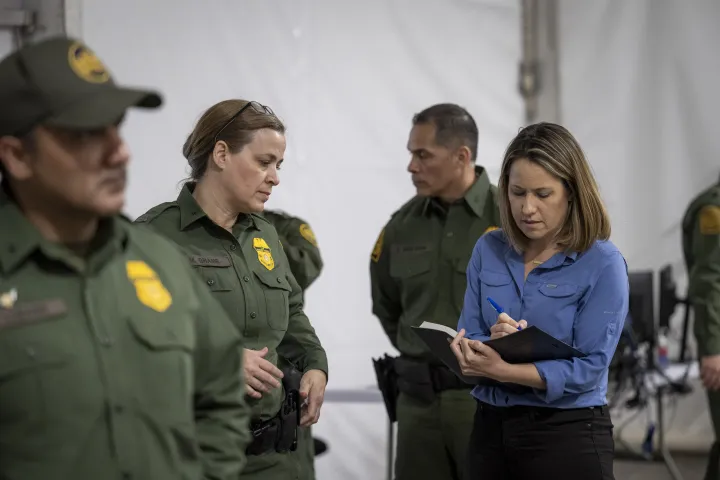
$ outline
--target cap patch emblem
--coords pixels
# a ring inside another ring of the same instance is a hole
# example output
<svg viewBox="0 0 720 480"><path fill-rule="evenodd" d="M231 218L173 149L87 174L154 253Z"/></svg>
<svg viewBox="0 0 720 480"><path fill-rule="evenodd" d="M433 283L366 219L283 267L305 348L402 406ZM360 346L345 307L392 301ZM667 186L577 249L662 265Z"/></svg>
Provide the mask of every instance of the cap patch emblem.
<svg viewBox="0 0 720 480"><path fill-rule="evenodd" d="M107 82L110 78L110 74L98 57L87 47L81 43L75 42L70 47L68 54L69 65L78 77L87 82L99 84Z"/></svg>

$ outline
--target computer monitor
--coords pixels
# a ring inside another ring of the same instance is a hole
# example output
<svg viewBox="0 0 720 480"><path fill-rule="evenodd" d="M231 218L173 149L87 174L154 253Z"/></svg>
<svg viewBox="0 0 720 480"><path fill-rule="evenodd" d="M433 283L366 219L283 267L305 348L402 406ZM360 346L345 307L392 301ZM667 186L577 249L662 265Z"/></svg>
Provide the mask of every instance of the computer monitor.
<svg viewBox="0 0 720 480"><path fill-rule="evenodd" d="M638 271L634 272L629 272L629 314L631 323L631 327L636 336L637 342L654 342L655 335L654 288L654 275L653 271Z"/></svg>
<svg viewBox="0 0 720 480"><path fill-rule="evenodd" d="M669 327L670 323L670 319L675 311L676 306L679 302L676 291L677 287L673 275L672 265L668 264L660 270L659 279L659 312L658 323L660 328Z"/></svg>

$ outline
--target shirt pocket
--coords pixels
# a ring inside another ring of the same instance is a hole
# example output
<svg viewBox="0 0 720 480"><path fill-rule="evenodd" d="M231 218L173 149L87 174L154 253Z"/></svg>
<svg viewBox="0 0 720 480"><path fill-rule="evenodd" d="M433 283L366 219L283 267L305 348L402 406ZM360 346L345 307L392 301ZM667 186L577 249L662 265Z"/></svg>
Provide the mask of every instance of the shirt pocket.
<svg viewBox="0 0 720 480"><path fill-rule="evenodd" d="M135 362L135 373L132 377L135 394L153 414L174 422L189 421L188 415L193 410L192 401L194 389L194 355L196 348L196 332L194 326L194 319L189 312L180 312L171 310L162 313L148 312L128 317L127 321L130 329L139 346L139 354L130 360Z"/></svg>
<svg viewBox="0 0 720 480"><path fill-rule="evenodd" d="M560 340L572 345L573 341L573 326L577 311L577 300L579 289L578 285L568 284L543 283L538 287L539 297L539 303L533 311L542 312L543 318L536 321L542 321L542 328L548 333Z"/></svg>
<svg viewBox="0 0 720 480"><path fill-rule="evenodd" d="M254 273L260 282L265 302L267 320L269 325L273 330L286 331L289 323L289 296L292 289L287 279L283 273L279 272L253 270Z"/></svg>
<svg viewBox="0 0 720 480"><path fill-rule="evenodd" d="M71 348L68 337L56 334L55 330L63 326L62 321L66 316L65 312L35 310L20 314L25 305L16 305L13 310L0 310L0 354L0 424L7 422L25 421L38 425L44 425L52 414L52 401L61 393L53 389L53 383L63 369L67 369L71 360ZM13 321L14 316L18 321Z"/></svg>
<svg viewBox="0 0 720 480"><path fill-rule="evenodd" d="M230 277L231 271L229 267L196 267L198 270L200 275L204 282L212 292L228 292L232 291L232 287L233 281Z"/></svg>
<svg viewBox="0 0 720 480"><path fill-rule="evenodd" d="M390 261L389 272L391 277L399 287L401 304L404 312L408 318L417 317L437 298L438 280L431 275L432 270L433 254L429 251L423 252L393 252Z"/></svg>
<svg viewBox="0 0 720 480"><path fill-rule="evenodd" d="M481 270L479 277L480 282L480 286L479 290L480 294L478 299L479 307L488 328L495 324L499 315L486 298L491 297L497 304L504 308L505 312L512 317L513 313L510 308L514 301L516 295L512 277L508 274L485 270Z"/></svg>

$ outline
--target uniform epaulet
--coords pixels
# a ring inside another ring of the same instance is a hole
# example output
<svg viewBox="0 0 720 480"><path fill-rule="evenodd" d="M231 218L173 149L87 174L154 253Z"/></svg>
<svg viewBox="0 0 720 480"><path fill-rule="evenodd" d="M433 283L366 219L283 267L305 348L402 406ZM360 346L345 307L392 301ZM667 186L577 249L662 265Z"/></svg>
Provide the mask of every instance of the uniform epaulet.
<svg viewBox="0 0 720 480"><path fill-rule="evenodd" d="M177 207L177 202L166 202L152 208L145 213L138 217L135 221L135 223L147 223L153 220L161 214L169 209L173 207Z"/></svg>
<svg viewBox="0 0 720 480"><path fill-rule="evenodd" d="M272 223L266 218L263 215L255 213L250 214L250 216L257 220L259 220L265 223L272 225Z"/></svg>
<svg viewBox="0 0 720 480"><path fill-rule="evenodd" d="M411 214L416 208L421 208L427 199L424 197L419 196L415 196L406 202L392 214L389 221L397 220L401 221L403 216L407 214Z"/></svg>
<svg viewBox="0 0 720 480"><path fill-rule="evenodd" d="M261 215L268 214L271 216L274 215L284 217L290 217L290 215L285 211L281 209L265 209Z"/></svg>

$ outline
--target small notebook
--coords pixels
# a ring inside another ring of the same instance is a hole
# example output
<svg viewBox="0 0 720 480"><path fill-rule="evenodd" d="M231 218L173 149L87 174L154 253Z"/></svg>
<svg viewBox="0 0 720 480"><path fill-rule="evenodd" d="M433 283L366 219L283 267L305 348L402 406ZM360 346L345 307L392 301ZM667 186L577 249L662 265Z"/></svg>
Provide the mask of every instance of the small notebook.
<svg viewBox="0 0 720 480"><path fill-rule="evenodd" d="M557 339L535 326L531 326L523 330L501 338L482 342L491 347L507 362L512 364L529 363L546 360L570 359L584 357L585 354L571 346ZM423 322L419 327L412 327L414 332L422 339L432 353L460 378L467 383L472 385L479 384L485 385L499 383L485 377L469 377L462 374L458 361L450 347L450 343L457 334L455 330L446 326L429 322Z"/></svg>

